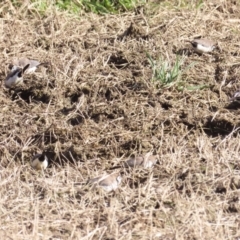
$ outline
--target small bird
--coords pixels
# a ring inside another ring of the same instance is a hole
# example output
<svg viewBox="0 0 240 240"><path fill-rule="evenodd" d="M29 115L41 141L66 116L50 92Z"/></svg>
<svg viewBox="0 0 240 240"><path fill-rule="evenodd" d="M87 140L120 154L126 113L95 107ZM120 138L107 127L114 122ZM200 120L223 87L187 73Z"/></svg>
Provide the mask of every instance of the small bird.
<svg viewBox="0 0 240 240"><path fill-rule="evenodd" d="M37 68L41 65L46 65L49 63L40 63L39 61L35 60L30 60L27 58L22 57L22 58L17 59L13 60L13 63L9 65L9 67L11 70L17 67L22 68L27 65L29 65L25 72L26 74L30 74L36 71Z"/></svg>
<svg viewBox="0 0 240 240"><path fill-rule="evenodd" d="M12 70L8 73L7 77L6 77L4 82L6 87L10 88L19 84L23 82L23 75L28 67L29 67L29 64L28 64L22 68L18 67L16 67L16 66L12 68Z"/></svg>
<svg viewBox="0 0 240 240"><path fill-rule="evenodd" d="M235 92L233 96L230 100L232 102L239 102L240 104L240 90L239 90Z"/></svg>
<svg viewBox="0 0 240 240"><path fill-rule="evenodd" d="M95 178L88 181L89 184L96 184L103 188L105 191L110 192L116 190L120 184L122 179L121 175L117 172L118 173L114 173L100 177Z"/></svg>
<svg viewBox="0 0 240 240"><path fill-rule="evenodd" d="M125 167L143 167L145 169L153 167L156 163L159 158L159 155L152 155L152 153L150 152L144 155L136 156L138 157L128 159L125 163L124 162Z"/></svg>
<svg viewBox="0 0 240 240"><path fill-rule="evenodd" d="M48 166L48 159L44 151L42 154L37 154L33 156L31 163L31 165L34 169L39 170L45 170Z"/></svg>
<svg viewBox="0 0 240 240"><path fill-rule="evenodd" d="M216 47L216 43L212 41L207 39L202 38L200 39L195 39L191 41L187 40L186 41L191 43L191 44L195 51L199 53L203 53L212 52Z"/></svg>

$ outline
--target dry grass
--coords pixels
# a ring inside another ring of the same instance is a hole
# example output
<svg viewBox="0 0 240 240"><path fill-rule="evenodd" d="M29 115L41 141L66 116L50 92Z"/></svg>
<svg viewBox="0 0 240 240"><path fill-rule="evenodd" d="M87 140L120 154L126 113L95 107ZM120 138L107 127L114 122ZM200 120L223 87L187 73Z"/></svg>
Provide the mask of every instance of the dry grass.
<svg viewBox="0 0 240 240"><path fill-rule="evenodd" d="M2 88L0 92L0 124L1 128L0 143L0 186L0 231L1 239L175 239L240 239L239 196L240 181L239 168L239 137L240 117L238 105L229 104L228 99L239 86L239 22L240 5L229 0L202 5L202 9L190 8L175 8L163 3L156 8L147 7L134 13L100 16L89 14L76 18L49 8L44 18L33 9L22 8L18 10L9 7L7 2L1 10L0 41L0 76L3 81L7 71L7 64L15 57L25 56L34 59L51 62L51 67L40 69L36 74L26 77L24 85L10 91ZM186 66L194 62L194 67L189 69L182 78L187 85L207 84L209 88L196 91L179 91L175 88L156 88L151 81L152 72L146 56L148 51L155 60L160 56L169 61L175 61L177 52L182 52L191 47L184 41L199 35L216 40L222 50L216 53L199 56L187 50ZM99 189L86 186L87 179L120 170L124 180L116 192L108 194ZM159 154L161 159L153 170L134 169L130 171L120 167L127 157L150 151ZM29 163L32 155L45 149L51 161L50 167L43 173L39 173L30 168Z"/></svg>

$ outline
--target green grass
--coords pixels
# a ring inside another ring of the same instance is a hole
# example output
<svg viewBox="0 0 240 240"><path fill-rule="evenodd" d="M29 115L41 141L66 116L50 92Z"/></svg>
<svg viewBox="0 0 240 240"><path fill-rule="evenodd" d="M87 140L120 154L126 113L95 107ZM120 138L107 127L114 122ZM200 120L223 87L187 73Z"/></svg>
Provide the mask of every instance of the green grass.
<svg viewBox="0 0 240 240"><path fill-rule="evenodd" d="M149 53L147 53L148 60L153 71L152 81L158 85L163 86L169 87L173 85L180 80L182 73L182 66L184 62L184 58L179 56L177 56L176 61L173 63L168 62L170 61L160 59L156 61L153 60Z"/></svg>
<svg viewBox="0 0 240 240"><path fill-rule="evenodd" d="M55 6L60 10L64 11L68 11L69 13L76 14L80 13L81 11L92 12L99 14L113 13L117 13L122 12L133 10L135 7L140 5L146 3L146 0L118 0L120 1L112 0L53 0L55 1L47 0L31 0L33 6L37 8L40 12L44 14L46 10L50 5L54 5ZM22 4L24 2L20 0L12 0L13 5L17 7L21 6L21 2Z"/></svg>
<svg viewBox="0 0 240 240"><path fill-rule="evenodd" d="M144 2L146 1L132 0L121 0L117 1L107 0L97 0L99 1L94 0L79 0L79 2L81 1L82 6L84 6L85 10L97 13L115 13L132 10L133 9L139 4Z"/></svg>
<svg viewBox="0 0 240 240"><path fill-rule="evenodd" d="M186 83L182 78L183 73L196 64L194 63L188 65L188 66L184 67L185 58L186 57L177 55L175 62L171 62L168 60L162 60L162 58L158 59L157 61L153 60L149 53L146 53L149 62L153 72L152 78L152 82L158 87L169 87L176 86L178 90L185 90L183 89L192 90L197 90L202 89L208 87L207 85L196 85L192 86L186 85Z"/></svg>

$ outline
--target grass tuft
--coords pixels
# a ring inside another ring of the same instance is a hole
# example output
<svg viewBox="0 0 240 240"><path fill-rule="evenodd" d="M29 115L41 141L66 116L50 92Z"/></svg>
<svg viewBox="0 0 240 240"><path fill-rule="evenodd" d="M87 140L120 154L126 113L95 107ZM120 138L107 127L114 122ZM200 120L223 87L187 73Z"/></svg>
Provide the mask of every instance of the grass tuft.
<svg viewBox="0 0 240 240"><path fill-rule="evenodd" d="M155 83L159 86L166 87L171 87L181 79L182 71L182 66L184 63L184 57L177 56L176 61L172 63L166 60L162 60L162 58L156 61L153 60L149 53L147 53L148 60L152 69L153 73L152 80Z"/></svg>
<svg viewBox="0 0 240 240"><path fill-rule="evenodd" d="M161 58L157 61L153 60L149 53L147 53L147 57L153 72L152 77L152 82L158 87L168 87L166 88L173 87L175 84L178 90L182 90L186 89L192 91L196 90L200 90L209 87L205 84L203 84L191 86L187 85L185 80L183 80L182 75L189 69L195 65L195 63L194 62L185 67L184 66L185 61L186 57L177 55L175 62L170 62L167 60L162 60Z"/></svg>

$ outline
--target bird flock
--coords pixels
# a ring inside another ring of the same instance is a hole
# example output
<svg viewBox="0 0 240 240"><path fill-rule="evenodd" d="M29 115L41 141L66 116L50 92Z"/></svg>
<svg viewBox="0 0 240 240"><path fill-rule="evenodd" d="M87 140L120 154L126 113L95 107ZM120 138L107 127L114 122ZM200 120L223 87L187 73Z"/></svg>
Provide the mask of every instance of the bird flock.
<svg viewBox="0 0 240 240"><path fill-rule="evenodd" d="M121 184L122 178L121 174L118 170L118 172L114 172L110 174L107 174L88 180L87 184L88 184L101 187L101 188L107 192L115 191L119 186ZM123 165L126 169L126 167L131 168L135 168L152 169L159 159L159 155L153 155L152 152L148 152L148 153L134 157L128 159L124 161ZM39 170L45 170L48 166L48 160L46 152L41 153L43 154L37 154L32 158L31 165L34 169Z"/></svg>
<svg viewBox="0 0 240 240"><path fill-rule="evenodd" d="M11 89L24 82L24 75L31 74L35 72L39 66L44 65L49 65L49 63L41 63L36 60L30 60L26 58L22 57L23 58L15 59L9 66L9 72L6 77L4 83L5 87ZM108 192L114 191L118 188L121 183L122 179L120 172L113 172L113 173L94 178L89 180L87 184L94 184L99 186L103 189ZM159 155L153 155L152 152L148 152L148 153L131 158L124 161L124 167L134 168L139 167L137 168L149 169L153 168L159 159ZM200 54L207 53L211 52L217 48L216 43L210 40L201 38L199 39L195 39L191 41L187 40L185 41L191 43L194 51ZM30 164L34 169L43 171L48 167L49 161L47 155L45 151L40 154L34 155L32 159ZM240 101L240 91L236 91L230 101L234 102L236 101Z"/></svg>

